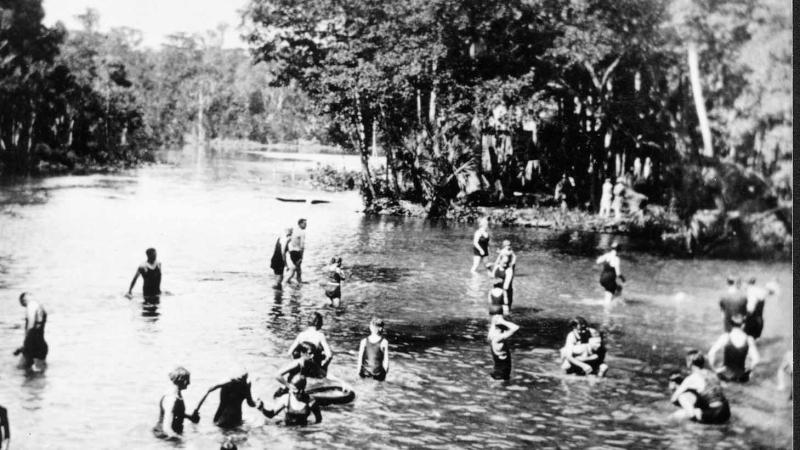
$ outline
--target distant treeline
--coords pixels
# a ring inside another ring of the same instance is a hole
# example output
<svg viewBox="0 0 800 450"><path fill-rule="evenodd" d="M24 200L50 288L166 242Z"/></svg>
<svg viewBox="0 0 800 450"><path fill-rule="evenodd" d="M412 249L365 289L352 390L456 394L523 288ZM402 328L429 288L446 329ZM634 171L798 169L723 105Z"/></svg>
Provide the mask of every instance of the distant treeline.
<svg viewBox="0 0 800 450"><path fill-rule="evenodd" d="M747 182L733 187L708 184L720 173L737 172L732 181L774 174L780 162L792 160L791 72L792 28L789 0L251 0L246 16L253 25L249 37L256 59L273 64L276 82L302 89L337 132L330 135L363 156L365 200L383 196L416 200L429 204L434 215L453 200L502 201L514 192L549 192L564 175L575 179L575 204L597 206L604 177L624 177L657 203L678 203L686 219L700 207L714 207L716 200L739 204L747 195ZM366 161L374 142L386 152L388 173L375 177Z"/></svg>
<svg viewBox="0 0 800 450"><path fill-rule="evenodd" d="M100 18L92 9L80 15L81 29L67 31L60 23L51 29L42 25L43 12L40 0L0 1L0 172L11 173L90 169L132 165L152 158L152 150L163 146L182 145L185 135L194 135L206 140L218 137L246 139L263 143L282 142L325 136L326 128L315 122L306 95L291 87L271 87L272 76L266 63L255 64L245 50L222 49L223 27L202 35L175 34L158 50L141 50L141 32L128 28L111 29L107 34L97 30Z"/></svg>

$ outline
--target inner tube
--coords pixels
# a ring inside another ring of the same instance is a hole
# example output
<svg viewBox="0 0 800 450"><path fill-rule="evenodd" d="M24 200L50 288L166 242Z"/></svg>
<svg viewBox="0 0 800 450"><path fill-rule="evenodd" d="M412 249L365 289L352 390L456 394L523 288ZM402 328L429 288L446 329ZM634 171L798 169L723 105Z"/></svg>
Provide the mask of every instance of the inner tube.
<svg viewBox="0 0 800 450"><path fill-rule="evenodd" d="M326 380L322 382L306 389L306 393L317 401L319 405L344 404L352 402L355 397L355 391L347 389L340 383L329 380Z"/></svg>

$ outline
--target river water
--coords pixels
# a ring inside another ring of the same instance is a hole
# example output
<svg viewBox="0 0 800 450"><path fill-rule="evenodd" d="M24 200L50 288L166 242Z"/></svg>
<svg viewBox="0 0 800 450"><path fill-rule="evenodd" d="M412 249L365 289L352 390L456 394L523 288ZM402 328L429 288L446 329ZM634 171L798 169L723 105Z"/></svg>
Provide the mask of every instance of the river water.
<svg viewBox="0 0 800 450"><path fill-rule="evenodd" d="M370 219L360 216L357 194L314 192L300 182L305 163L250 156L200 155L190 152L170 152L165 163L116 175L69 176L4 182L0 192L0 401L10 412L13 448L216 448L230 434L242 448L783 448L791 445L791 403L775 389L775 372L783 352L791 348L792 317L791 266L787 263L715 260L676 260L646 253L646 246L631 241L622 257L627 282L624 301L604 309L594 259L610 237L561 234L544 230L492 228L492 247L507 237L519 255L512 320L523 326L513 339L514 369L509 383L491 381L485 300L490 281L486 275L470 275L472 227L399 218ZM224 434L210 422L218 398L207 400L199 425L188 424L182 444L155 440L150 431L157 418L159 397L171 387L166 374L179 363L192 371L192 382L184 396L191 409L209 386L226 379L231 365L244 364L250 371L255 397L272 398L275 370L287 361L285 351L311 311L324 313L324 329L335 353L330 373L353 384L358 396L351 405L325 408L322 423L302 429L288 428L245 406L245 426ZM687 347L706 349L721 331L718 294L727 273L777 279L782 291L765 305L765 333L758 343L764 361L748 386L725 386L734 414L729 425L670 424L666 376L679 369ZM608 333L608 378L599 379L559 375L557 353L567 333L567 321L577 313ZM43 374L28 374L16 368L12 351L22 343L23 312L16 298L25 289L48 308L49 365ZM308 218L305 284L274 292L268 262L278 232L301 217ZM386 319L392 364L386 383L358 380L354 373L355 353L373 314ZM156 247L163 265L162 302L156 314L148 314L123 296L146 247ZM344 285L341 310L322 308L321 269L332 255L341 255L351 277ZM331 200L317 205L278 202L276 196Z"/></svg>

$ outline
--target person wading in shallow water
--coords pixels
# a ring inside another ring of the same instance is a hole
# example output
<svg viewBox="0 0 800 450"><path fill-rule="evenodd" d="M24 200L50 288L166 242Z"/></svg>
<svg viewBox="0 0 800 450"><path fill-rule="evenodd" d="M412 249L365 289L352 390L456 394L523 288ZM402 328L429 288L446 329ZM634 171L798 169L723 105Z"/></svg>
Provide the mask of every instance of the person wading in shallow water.
<svg viewBox="0 0 800 450"><path fill-rule="evenodd" d="M370 332L369 336L361 340L357 360L357 373L362 378L371 378L381 381L385 380L389 366L389 362L388 341L383 337L384 331L384 323L382 319L372 318L369 325Z"/></svg>
<svg viewBox="0 0 800 450"><path fill-rule="evenodd" d="M760 356L754 338L746 334L743 330L744 317L740 315L734 315L731 319L732 327L730 331L720 336L710 349L708 355L708 364L717 374L722 381L747 382L753 369L760 362ZM717 363L719 353L722 353L722 363L719 367ZM750 365L745 364L750 360Z"/></svg>
<svg viewBox="0 0 800 450"><path fill-rule="evenodd" d="M14 355L22 354L19 364L20 368L31 369L34 371L39 371L43 370L43 364L49 351L48 345L44 338L45 325L47 320L47 313L41 304L29 298L30 294L24 291L19 297L19 301L22 306L26 308L25 323L25 335L22 347L15 350Z"/></svg>
<svg viewBox="0 0 800 450"><path fill-rule="evenodd" d="M733 325L732 320L733 316L738 315L746 317L747 313L747 296L738 286L739 282L734 276L729 275L726 280L727 287L719 302L720 308L723 314L723 325L726 332L730 331Z"/></svg>
<svg viewBox="0 0 800 450"><path fill-rule="evenodd" d="M480 263L488 256L490 237L488 231L488 218L481 218L479 221L479 227L474 234L472 245L473 257L473 265L471 269L472 273L477 272Z"/></svg>
<svg viewBox="0 0 800 450"><path fill-rule="evenodd" d="M194 423L198 423L200 419L199 414L196 412L190 416L185 413L186 409L182 395L182 391L186 389L190 383L190 375L189 371L182 367L178 367L169 374L170 379L174 385L173 389L162 397L159 402L159 418L157 424L153 427L153 432L156 437L164 439L177 439L181 437L184 427L184 419L188 419Z"/></svg>
<svg viewBox="0 0 800 450"><path fill-rule="evenodd" d="M298 283L302 283L302 271L301 266L304 254L306 236L305 231L307 224L306 219L300 218L297 223L297 227L293 230L291 238L288 245L290 259L286 262L288 263L289 272L286 278L286 282L291 281L292 277L296 274L296 279Z"/></svg>
<svg viewBox="0 0 800 450"><path fill-rule="evenodd" d="M514 258L513 252L505 252L501 250L496 263L494 264L490 273L495 282L501 282L507 301L508 310L513 303L513 282L515 271L514 262L512 258Z"/></svg>
<svg viewBox="0 0 800 450"><path fill-rule="evenodd" d="M674 391L669 401L682 409L672 414L671 417L678 420L691 420L703 423L718 424L727 422L730 417L729 403L723 393L720 382L715 374L706 368L704 356L698 350L691 350L687 353L686 362L687 367L691 372L684 380L678 375L673 375L670 379L670 386Z"/></svg>
<svg viewBox="0 0 800 450"><path fill-rule="evenodd" d="M325 336L321 330L323 323L322 314L315 312L309 317L308 327L304 330L300 332L289 348L288 352L292 357L296 357L295 352L301 344L305 344L313 352L312 364L309 365L303 375L315 378L323 378L327 376L328 367L332 358L332 352Z"/></svg>
<svg viewBox="0 0 800 450"><path fill-rule="evenodd" d="M233 428L242 425L242 402L245 400L250 407L256 407L256 402L253 400L251 392L251 384L248 380L248 374L245 369L241 369L227 381L223 383L211 387L207 392L196 408L193 415L199 413L199 409L206 397L212 392L216 390L220 390L220 402L213 419L214 424L222 428Z"/></svg>
<svg viewBox="0 0 800 450"><path fill-rule="evenodd" d="M610 304L615 296L620 296L622 291L622 284L626 281L621 272L620 265L620 259L617 254L618 244L614 241L610 247L609 251L601 256L596 260L596 264L602 264L602 269L599 281L605 291L604 299L606 304Z"/></svg>
<svg viewBox="0 0 800 450"><path fill-rule="evenodd" d="M161 264L157 259L157 254L155 248L147 248L146 253L147 260L138 266L126 296L131 299L132 291L139 276L143 278L143 296L145 304L158 304L160 300L161 290Z"/></svg>
<svg viewBox="0 0 800 450"><path fill-rule="evenodd" d="M276 281L272 288L281 289L282 287L284 272L287 266L288 254L288 244L292 235L292 228L286 228L283 235L278 238L276 242L270 264L272 270L276 277Z"/></svg>
<svg viewBox="0 0 800 450"><path fill-rule="evenodd" d="M495 315L491 317L487 339L488 338L490 345L490 350L493 360L494 365L491 377L498 380L509 380L512 367L511 354L508 339L519 330L519 326L503 318L502 315Z"/></svg>

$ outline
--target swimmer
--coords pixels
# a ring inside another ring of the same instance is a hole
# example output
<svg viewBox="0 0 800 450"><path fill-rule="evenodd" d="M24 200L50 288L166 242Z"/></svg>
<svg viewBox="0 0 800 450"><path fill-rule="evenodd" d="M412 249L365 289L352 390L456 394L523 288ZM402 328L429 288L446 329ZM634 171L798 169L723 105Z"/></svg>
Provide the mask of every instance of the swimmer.
<svg viewBox="0 0 800 450"><path fill-rule="evenodd" d="M488 231L488 227L489 223L487 218L484 217L479 220L479 228L475 231L472 244L473 256L473 265L471 269L473 273L477 272L479 265L484 258L488 256L488 253L490 238Z"/></svg>
<svg viewBox="0 0 800 450"><path fill-rule="evenodd" d="M200 419L199 414L196 412L190 416L185 414L185 404L182 395L182 391L186 389L190 383L190 375L189 371L182 367L178 367L169 374L170 379L174 385L174 389L162 397L159 402L159 419L153 430L156 437L170 439L178 439L182 435L184 427L183 423L184 419L188 419L194 423L198 423Z"/></svg>
<svg viewBox="0 0 800 450"><path fill-rule="evenodd" d="M507 303L509 310L513 302L513 280L515 271L512 258L512 253L504 252L501 251L495 264L490 272L491 277L496 279L495 282L501 282L502 286L507 298Z"/></svg>
<svg viewBox="0 0 800 450"><path fill-rule="evenodd" d="M270 262L270 266L276 277L276 281L272 288L278 289L282 288L283 277L288 263L289 256L287 255L288 251L288 244L292 235L292 228L286 228L283 235L278 238L275 245L272 257Z"/></svg>
<svg viewBox="0 0 800 450"><path fill-rule="evenodd" d="M7 411L4 407L0 406L0 450L8 450L10 447L10 425L8 417Z"/></svg>
<svg viewBox="0 0 800 450"><path fill-rule="evenodd" d="M161 289L160 288L162 274L161 273L161 263L156 260L157 254L155 248L147 248L146 253L147 260L140 264L131 283L128 291L125 297L132 298L132 290L140 274L143 280L143 296L145 304L158 304L160 300Z"/></svg>
<svg viewBox="0 0 800 450"><path fill-rule="evenodd" d="M235 442L233 438L229 436L223 444L221 445L220 450L238 450L238 447Z"/></svg>
<svg viewBox="0 0 800 450"><path fill-rule="evenodd" d="M719 378L724 381L745 382L749 380L750 374L761 359L753 337L747 335L743 330L744 317L740 315L734 315L731 319L732 327L730 331L720 336L708 352L708 362L711 369L716 371ZM721 351L723 355L721 366L717 367L717 357ZM750 366L746 365L747 359L750 359Z"/></svg>
<svg viewBox="0 0 800 450"><path fill-rule="evenodd" d="M617 254L618 246L618 242L613 242L610 247L608 252L599 257L595 263L603 265L599 281L601 285L605 290L605 302L607 305L611 303L614 297L621 295L622 289L622 284L626 281L621 272L620 265L620 259Z"/></svg>
<svg viewBox="0 0 800 450"><path fill-rule="evenodd" d="M778 390L785 390L788 386L789 392L788 398L790 401L793 397L793 350L788 350L784 355L783 359L778 369L777 376L777 386ZM787 387L787 377L789 382Z"/></svg>
<svg viewBox="0 0 800 450"><path fill-rule="evenodd" d="M510 240L503 240L501 245L501 249L499 251L499 257L503 255L507 255L509 259L509 265L515 269L516 265L517 259L516 255L512 248Z"/></svg>
<svg viewBox="0 0 800 450"><path fill-rule="evenodd" d="M45 327L47 319L47 313L41 304L34 300L30 299L31 295L24 291L19 297L20 305L26 308L25 323L25 334L22 346L14 351L14 356L22 354L19 364L19 368L30 369L37 372L43 370L43 364L49 351L49 347L44 338Z"/></svg>
<svg viewBox="0 0 800 450"><path fill-rule="evenodd" d="M488 294L489 316L500 315L506 316L509 315L509 306L507 293L503 288L504 284L503 281L496 281L493 287Z"/></svg>
<svg viewBox="0 0 800 450"><path fill-rule="evenodd" d="M342 257L333 257L330 264L326 269L328 280L325 286L325 295L327 296L330 306L337 307L340 305L341 297L341 283L345 276L345 275L341 268L342 262Z"/></svg>
<svg viewBox="0 0 800 450"><path fill-rule="evenodd" d="M289 355L295 357L295 350L303 343L308 344L313 353L313 360L304 375L314 378L323 378L327 376L328 367L332 358L332 352L325 336L321 330L323 323L322 314L315 312L309 317L308 327L298 334L288 350Z"/></svg>
<svg viewBox="0 0 800 450"><path fill-rule="evenodd" d="M249 407L256 407L256 402L253 400L251 392L251 384L248 380L248 374L245 369L241 369L227 381L216 385L210 388L201 400L195 410L193 415L199 413L200 407L207 396L214 391L220 389L220 400L219 405L213 419L214 424L222 428L233 428L242 425L242 402L246 400Z"/></svg>
<svg viewBox="0 0 800 450"><path fill-rule="evenodd" d="M491 317L487 339L488 338L490 345L490 350L493 360L494 365L491 377L497 380L509 380L512 367L511 354L508 339L519 330L519 326L511 322L506 320L500 315L495 315Z"/></svg>
<svg viewBox="0 0 800 450"><path fill-rule="evenodd" d="M305 392L307 380L303 375L298 374L288 383L283 383L286 387L286 392L279 398L275 401L280 405L277 408L269 409L264 408L263 402L259 402L258 409L268 418L272 418L283 410L285 410L285 424L289 426L304 426L308 424L308 416L313 413L316 423L320 423L322 419L320 408L316 401Z"/></svg>
<svg viewBox="0 0 800 450"><path fill-rule="evenodd" d="M735 315L739 315L743 317L747 317L747 296L739 288L737 279L729 275L726 280L727 285L726 289L721 298L719 304L723 314L723 320L724 330L727 332L731 330L732 326L731 318Z"/></svg>
<svg viewBox="0 0 800 450"><path fill-rule="evenodd" d="M289 258L287 261L288 272L287 281L291 281L292 276L296 275L296 279L298 283L302 283L302 275L301 266L304 253L306 236L305 235L305 230L307 226L307 221L303 217L297 221L297 226L293 231L288 244Z"/></svg>
<svg viewBox="0 0 800 450"><path fill-rule="evenodd" d="M774 282L769 282L763 287L756 286L756 278L750 278L746 289L747 307L746 306L747 313L743 328L746 334L756 339L760 337L763 330L763 311L767 297L774 295L777 291L777 284Z"/></svg>
<svg viewBox="0 0 800 450"><path fill-rule="evenodd" d="M705 360L702 354L696 350L691 350L687 353L686 364L692 373L682 380L674 377L670 380L670 387L675 389L669 402L681 407L681 410L674 412L671 417L678 420L692 420L704 423L718 424L727 422L731 416L728 402L723 393L719 380L713 372L705 368Z"/></svg>
<svg viewBox="0 0 800 450"><path fill-rule="evenodd" d="M584 318L577 316L569 322L572 329L568 334L564 346L560 351L562 362L561 366L565 373L571 373L587 375L594 374L601 377L606 374L608 367L604 362L606 352L601 334L595 329L589 327L587 322Z"/></svg>
<svg viewBox="0 0 800 450"><path fill-rule="evenodd" d="M370 322L369 326L370 332L369 336L361 340L357 360L357 374L362 378L372 378L380 381L384 381L389 368L389 360L388 341L383 337L384 331L384 320L373 317Z"/></svg>

